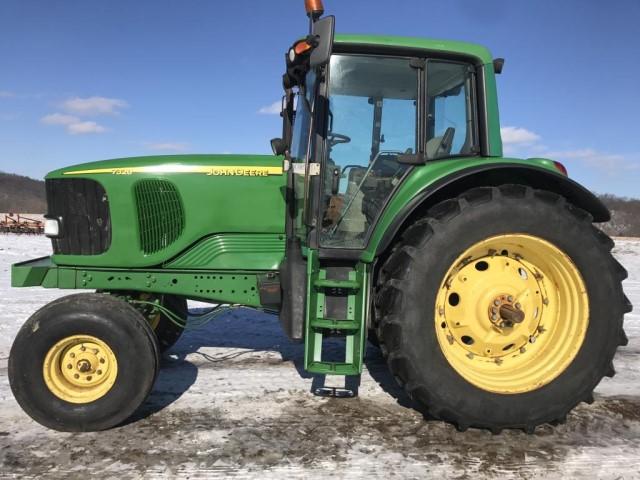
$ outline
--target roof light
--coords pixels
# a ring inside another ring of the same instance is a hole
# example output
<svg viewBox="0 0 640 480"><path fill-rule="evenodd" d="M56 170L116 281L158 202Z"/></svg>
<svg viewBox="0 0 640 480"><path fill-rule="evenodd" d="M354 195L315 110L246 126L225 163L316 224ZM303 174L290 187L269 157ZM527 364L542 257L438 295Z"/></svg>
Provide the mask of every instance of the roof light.
<svg viewBox="0 0 640 480"><path fill-rule="evenodd" d="M301 41L297 43L296 43L293 48L297 56L312 49L312 45L311 45L305 41Z"/></svg>
<svg viewBox="0 0 640 480"><path fill-rule="evenodd" d="M322 0L305 0L305 9L307 13L307 16L315 20L319 18L324 12L324 8L323 5Z"/></svg>

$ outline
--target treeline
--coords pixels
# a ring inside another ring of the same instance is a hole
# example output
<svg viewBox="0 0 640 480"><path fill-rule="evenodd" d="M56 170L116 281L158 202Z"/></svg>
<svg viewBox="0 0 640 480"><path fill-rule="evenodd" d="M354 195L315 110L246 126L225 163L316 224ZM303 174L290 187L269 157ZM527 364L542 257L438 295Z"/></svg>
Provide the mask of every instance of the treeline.
<svg viewBox="0 0 640 480"><path fill-rule="evenodd" d="M11 213L45 213L46 207L46 200L44 182L27 177L8 173L0 172L0 212Z"/></svg>
<svg viewBox="0 0 640 480"><path fill-rule="evenodd" d="M44 182L27 177L0 172L0 212L31 213L46 213L46 202ZM614 236L629 236L640 237L640 200L617 196L610 194L597 195L611 211L612 220L599 226L608 234Z"/></svg>
<svg viewBox="0 0 640 480"><path fill-rule="evenodd" d="M623 197L618 197L611 194L597 195L609 209L611 213L611 220L600 226L609 236L621 236L640 237L640 200Z"/></svg>

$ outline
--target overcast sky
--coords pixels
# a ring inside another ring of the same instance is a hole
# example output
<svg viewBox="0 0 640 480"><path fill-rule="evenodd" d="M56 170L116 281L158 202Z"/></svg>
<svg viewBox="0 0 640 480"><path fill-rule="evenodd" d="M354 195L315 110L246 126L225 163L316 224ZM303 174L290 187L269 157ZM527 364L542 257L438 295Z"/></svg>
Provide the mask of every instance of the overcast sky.
<svg viewBox="0 0 640 480"><path fill-rule="evenodd" d="M280 99L284 51L298 36L305 34L307 25L302 0L237 0L230 2L208 0L81 0L1 0L0 5L0 170L41 178L49 170L73 163L124 156L193 152L202 153L269 153L269 138L280 135L280 120L273 105ZM325 0L326 12L337 15L337 30L342 33L382 33L463 40L485 44L494 55L506 57L505 71L498 81L505 153L515 156L543 156L561 160L568 166L570 175L595 191L640 197L640 139L639 128L640 83L640 0L554 0L519 1L515 0L399 0L393 1Z"/></svg>

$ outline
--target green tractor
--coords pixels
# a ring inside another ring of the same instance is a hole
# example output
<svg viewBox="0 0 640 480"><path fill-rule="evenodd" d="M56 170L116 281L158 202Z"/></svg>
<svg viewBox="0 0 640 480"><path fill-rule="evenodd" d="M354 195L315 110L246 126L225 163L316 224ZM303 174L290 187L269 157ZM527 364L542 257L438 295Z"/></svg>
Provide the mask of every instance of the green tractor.
<svg viewBox="0 0 640 480"><path fill-rule="evenodd" d="M420 409L463 430L469 427L534 430L538 424L562 422L576 404L593 401L592 392L604 376L614 376L612 361L618 345L626 345L622 316L632 308L620 285L627 272L610 254L614 242L592 224L609 220L609 211L593 194L569 178L562 164L548 159L503 158L495 78L504 64L481 46L459 42L388 36L334 35L334 17L323 15L321 1L306 0L310 34L288 49L283 84L283 136L270 142L275 155L187 155L113 159L65 168L48 173L46 233L52 240L53 256L12 265L12 286L92 290L54 300L31 316L15 338L9 361L9 378L16 400L33 419L50 428L67 431L101 430L120 424L144 402L157 376L160 353L178 339L187 321L186 299L278 312L283 329L293 341L304 341L304 367L309 373L359 378L367 339L379 346L392 374Z"/></svg>

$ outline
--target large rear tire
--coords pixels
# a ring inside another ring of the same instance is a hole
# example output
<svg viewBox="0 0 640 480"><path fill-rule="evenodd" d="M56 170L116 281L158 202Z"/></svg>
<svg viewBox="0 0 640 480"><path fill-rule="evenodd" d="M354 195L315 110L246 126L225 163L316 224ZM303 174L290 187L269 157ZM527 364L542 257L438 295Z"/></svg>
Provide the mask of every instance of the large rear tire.
<svg viewBox="0 0 640 480"><path fill-rule="evenodd" d="M406 229L379 272L375 302L378 338L392 374L418 404L434 417L454 423L460 430L472 426L499 432L502 428L521 428L529 432L545 422L563 422L568 412L582 401L591 403L593 390L604 376L615 375L612 362L617 346L627 344L621 322L631 307L622 290L621 283L627 271L610 255L613 241L593 226L591 216L555 194L518 185L476 188L432 208L427 215Z"/></svg>
<svg viewBox="0 0 640 480"><path fill-rule="evenodd" d="M159 365L159 353L154 334L149 325L139 312L122 300L106 294L84 293L64 297L46 305L29 318L16 337L10 353L8 371L11 388L18 403L29 416L42 425L60 431L98 431L116 426L129 417L146 399L154 383Z"/></svg>

